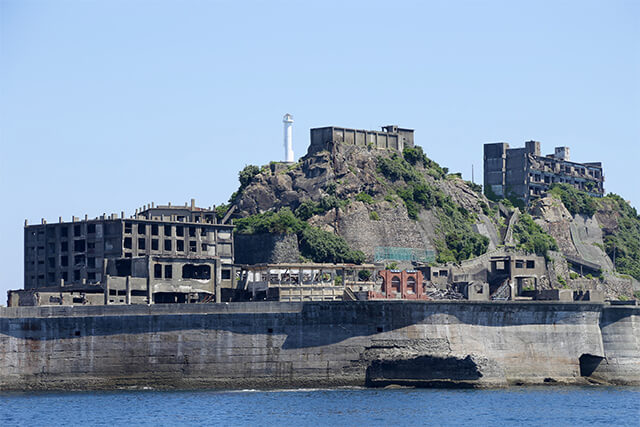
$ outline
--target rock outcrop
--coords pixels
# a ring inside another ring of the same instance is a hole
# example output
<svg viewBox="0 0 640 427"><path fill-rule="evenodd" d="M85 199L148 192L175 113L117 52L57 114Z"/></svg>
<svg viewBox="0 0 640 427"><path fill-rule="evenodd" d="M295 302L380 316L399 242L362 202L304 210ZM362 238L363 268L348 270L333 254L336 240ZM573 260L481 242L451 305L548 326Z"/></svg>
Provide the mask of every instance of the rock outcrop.
<svg viewBox="0 0 640 427"><path fill-rule="evenodd" d="M377 170L377 162L380 157L390 157L393 152L372 148L334 144L321 151L310 151L297 163L292 165L273 163L264 167L241 192L234 201L240 217L288 207L294 212L305 200L319 203L324 199L334 197L341 206L311 216L309 223L342 236L352 248L363 251L371 261L376 247L398 247L424 249L434 249L436 240L444 238L438 216L434 210L421 210L416 221L410 218L403 201L390 189L389 184ZM499 244L499 234L490 218L483 211L489 203L485 196L475 191L460 178L451 175L445 179L437 179L427 173L427 169L417 164L415 168L429 185L439 189L445 194L460 208L475 214L478 218L475 230L490 239L491 250ZM365 193L368 197L363 201L358 201L358 195Z"/></svg>

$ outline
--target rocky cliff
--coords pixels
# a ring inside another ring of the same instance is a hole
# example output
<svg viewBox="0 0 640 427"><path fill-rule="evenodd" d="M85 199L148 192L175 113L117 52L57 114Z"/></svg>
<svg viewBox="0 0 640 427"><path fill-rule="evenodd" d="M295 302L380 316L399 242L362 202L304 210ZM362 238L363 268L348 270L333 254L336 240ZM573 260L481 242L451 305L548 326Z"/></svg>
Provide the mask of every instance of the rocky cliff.
<svg viewBox="0 0 640 427"><path fill-rule="evenodd" d="M288 208L310 224L343 237L351 247L363 251L369 260L373 259L375 247L396 247L429 250L437 249L443 260L454 261L478 254L499 244L499 234L494 223L489 217L488 201L478 188L474 188L455 175L447 175L446 170L427 158L419 148L404 156L400 153L372 148L333 144L320 151L311 151L296 164L288 165L275 163L255 170L232 200L237 209L237 216L241 217Z"/></svg>
<svg viewBox="0 0 640 427"><path fill-rule="evenodd" d="M412 248L430 262L460 262L504 245L550 255L550 283L556 287L603 290L608 297L632 298L639 289L637 280L640 276L640 221L635 210L615 195L596 200L565 186L557 187L522 215L506 201L502 204L489 201L482 193L480 186L465 181L428 158L419 146L399 152L368 147L329 143L322 147L310 147L309 152L295 164L272 163L264 167L249 166L240 173L241 186L229 201L236 207L235 218L244 218L288 210L291 218L285 216L285 222L298 221L342 238L351 248L363 252L367 261L374 261L376 247ZM267 253L265 259L284 261L299 261L298 251L281 251L276 258ZM239 226L239 234L251 231ZM261 248L252 246L252 254Z"/></svg>

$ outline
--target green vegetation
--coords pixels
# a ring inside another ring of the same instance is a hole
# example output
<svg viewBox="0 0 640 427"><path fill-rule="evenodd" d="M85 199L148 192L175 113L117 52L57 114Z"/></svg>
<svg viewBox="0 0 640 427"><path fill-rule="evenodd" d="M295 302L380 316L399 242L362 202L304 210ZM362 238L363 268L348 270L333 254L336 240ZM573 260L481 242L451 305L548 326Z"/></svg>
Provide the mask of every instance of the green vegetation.
<svg viewBox="0 0 640 427"><path fill-rule="evenodd" d="M368 281L370 280L372 275L371 271L367 270L360 270L358 273L358 278L359 276L360 281Z"/></svg>
<svg viewBox="0 0 640 427"><path fill-rule="evenodd" d="M448 197L442 207L437 210L437 215L440 222L439 231L445 238L434 241L437 252L436 262L440 263L453 262L458 262L485 253L489 244L489 239L485 236L473 231L472 226L475 221L473 215L462 207L458 206Z"/></svg>
<svg viewBox="0 0 640 427"><path fill-rule="evenodd" d="M633 293L635 299L640 299L640 291L635 291L634 294Z"/></svg>
<svg viewBox="0 0 640 427"><path fill-rule="evenodd" d="M425 168L428 174L437 179L441 179L444 178L447 172L446 168L441 168L439 164L428 158L425 154L421 146L415 145L417 146L404 148L403 153L404 159L412 166L420 165Z"/></svg>
<svg viewBox="0 0 640 427"><path fill-rule="evenodd" d="M361 192L355 198L356 201L360 201L369 204L373 204L374 202L373 197L367 193Z"/></svg>
<svg viewBox="0 0 640 427"><path fill-rule="evenodd" d="M579 276L578 274L574 272L570 272L570 279L575 280L576 278L577 280Z"/></svg>
<svg viewBox="0 0 640 427"><path fill-rule="evenodd" d="M314 216L323 214L329 211L329 210L343 207L347 205L349 201L339 200L335 195L331 195L325 197L318 202L315 202L311 200L306 200L301 203L295 211L295 216L305 221Z"/></svg>
<svg viewBox="0 0 640 427"><path fill-rule="evenodd" d="M240 186L243 190L253 179L256 175L260 173L260 167L253 165L247 165L244 169L239 172L239 176Z"/></svg>
<svg viewBox="0 0 640 427"><path fill-rule="evenodd" d="M586 193L568 184L557 183L552 186L550 190L551 195L561 200L567 209L572 215L581 214L591 216L598 210L598 202L595 198L590 196Z"/></svg>
<svg viewBox="0 0 640 427"><path fill-rule="evenodd" d="M223 203L215 207L215 213L216 217L218 220L222 220L226 214L231 205Z"/></svg>
<svg viewBox="0 0 640 427"><path fill-rule="evenodd" d="M275 233L294 234L298 236L300 251L302 256L315 262L328 263L352 263L361 264L366 256L360 251L351 249L343 238L332 233L310 225L296 215L288 208L284 208L277 212L270 211L235 220L237 232L243 234Z"/></svg>
<svg viewBox="0 0 640 427"><path fill-rule="evenodd" d="M369 216L371 220L379 221L380 219L379 214L375 211L371 211L369 215Z"/></svg>
<svg viewBox="0 0 640 427"><path fill-rule="evenodd" d="M280 233L289 234L296 234L301 232L307 225L292 213L289 208L284 208L277 212L271 211L242 218L237 219L233 222L236 226L236 232L242 234Z"/></svg>
<svg viewBox="0 0 640 427"><path fill-rule="evenodd" d="M470 187L473 191L479 194L482 194L482 185L474 183L470 181L464 181L466 185Z"/></svg>
<svg viewBox="0 0 640 427"><path fill-rule="evenodd" d="M539 225L535 223L529 214L524 213L520 215L518 222L514 225L513 234L515 240L519 242L518 248L529 253L534 253L547 257L547 252L550 250L558 250L557 244L554 238L546 233Z"/></svg>
<svg viewBox="0 0 640 427"><path fill-rule="evenodd" d="M562 285L565 287L567 286L567 282L566 281L562 276L558 275L557 278L558 283Z"/></svg>
<svg viewBox="0 0 640 427"><path fill-rule="evenodd" d="M489 243L488 238L473 231L472 226L475 221L475 216L455 203L451 198L440 189L428 183L423 175L418 172L411 164L419 164L440 172L436 173L441 178L445 176L445 171L427 158L419 147L404 150L404 158L394 154L389 157L382 157L378 159L378 172L392 182L394 191L403 201L406 207L408 216L412 219L417 219L420 209L434 209L440 221L439 233L442 237L435 244L438 254L436 259L438 263L457 262L485 253Z"/></svg>
<svg viewBox="0 0 640 427"><path fill-rule="evenodd" d="M619 196L614 194L609 194L599 201L607 208L616 213L617 228L610 234L605 235L604 240L605 253L613 260L615 257L615 268L617 272L630 275L640 281L640 218L635 208L631 206L623 199Z"/></svg>
<svg viewBox="0 0 640 427"><path fill-rule="evenodd" d="M301 253L315 262L326 263L350 263L361 264L365 259L365 255L360 251L351 249L342 237L316 227L306 226L299 235L299 245Z"/></svg>

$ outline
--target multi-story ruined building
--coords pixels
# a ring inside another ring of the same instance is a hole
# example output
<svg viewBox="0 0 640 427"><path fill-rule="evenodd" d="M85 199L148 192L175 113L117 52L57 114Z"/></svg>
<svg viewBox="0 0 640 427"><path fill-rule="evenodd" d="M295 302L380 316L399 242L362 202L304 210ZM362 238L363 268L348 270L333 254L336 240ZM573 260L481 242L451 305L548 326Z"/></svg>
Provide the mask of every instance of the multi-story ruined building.
<svg viewBox="0 0 640 427"><path fill-rule="evenodd" d="M586 192L593 196L600 197L604 194L603 182L604 178L601 162L579 163L570 161L569 147L556 147L554 153L544 156L540 155L540 143L536 141L527 141L524 148L509 148L509 144L503 142L497 143L488 143L484 145L484 192L490 198L514 198L521 199L527 205L534 199L540 197L553 183L566 183Z"/></svg>
<svg viewBox="0 0 640 427"><path fill-rule="evenodd" d="M233 240L233 225L219 222L214 210L196 207L193 200L190 206L151 206L140 210L131 218L113 215L81 220L74 217L72 221L50 224L24 225L24 289L45 292L54 292L72 289L80 293L85 289L85 294L94 294L100 289L104 290L104 303L186 302L219 296L215 289L232 288L234 255Z"/></svg>
<svg viewBox="0 0 640 427"><path fill-rule="evenodd" d="M382 126L382 131L350 129L332 126L328 127L316 128L310 130L311 138L311 143L309 148L309 152L315 152L327 149L329 145L337 143L360 146L364 147L369 146L381 149L391 149L401 151L406 147L414 147L414 130L401 128L395 125Z"/></svg>

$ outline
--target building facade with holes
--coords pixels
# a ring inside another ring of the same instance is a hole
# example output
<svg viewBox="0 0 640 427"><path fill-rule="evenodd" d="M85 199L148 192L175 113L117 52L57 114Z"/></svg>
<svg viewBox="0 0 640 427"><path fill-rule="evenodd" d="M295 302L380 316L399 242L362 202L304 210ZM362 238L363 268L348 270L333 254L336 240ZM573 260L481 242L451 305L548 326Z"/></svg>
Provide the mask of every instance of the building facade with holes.
<svg viewBox="0 0 640 427"><path fill-rule="evenodd" d="M570 152L569 147L556 147L553 154L541 155L540 142L534 141L527 141L524 148L510 148L508 143L488 143L484 145L484 194L491 199L504 198L517 198L529 205L531 201L542 196L553 184L560 183L568 184L593 196L600 197L604 195L604 177L602 164L598 162L579 163L570 161Z"/></svg>
<svg viewBox="0 0 640 427"><path fill-rule="evenodd" d="M193 200L190 206L146 206L128 218L114 215L82 220L74 217L71 222L45 223L33 225L24 224L24 291L64 292L85 287L87 295L92 295L110 283L115 294L104 303L151 303L163 301L186 302L198 295L197 300L216 295L215 289L232 289L234 281L233 225L217 219L214 208L197 208ZM193 268L184 265L191 265L207 270L206 277L194 277ZM146 283L144 291L138 283L143 279L148 282L168 282L163 285ZM119 283L127 280L130 287L128 291ZM175 294L156 297L154 293ZM93 302L95 297L86 298Z"/></svg>

